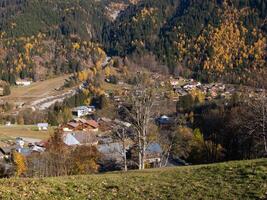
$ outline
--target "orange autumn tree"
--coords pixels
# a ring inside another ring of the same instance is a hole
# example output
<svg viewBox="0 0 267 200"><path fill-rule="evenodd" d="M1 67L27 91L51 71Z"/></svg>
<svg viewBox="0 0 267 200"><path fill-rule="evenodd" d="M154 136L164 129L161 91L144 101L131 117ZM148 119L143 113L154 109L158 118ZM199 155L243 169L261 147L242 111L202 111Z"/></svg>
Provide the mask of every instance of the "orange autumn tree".
<svg viewBox="0 0 267 200"><path fill-rule="evenodd" d="M26 162L26 158L22 154L15 151L13 153L13 161L16 167L16 175L19 176L23 175L27 170Z"/></svg>
<svg viewBox="0 0 267 200"><path fill-rule="evenodd" d="M72 166L72 174L83 174L94 173L98 172L99 168L99 166L96 162L100 159L101 155L98 151L95 146L77 146L71 154L72 162L71 160Z"/></svg>

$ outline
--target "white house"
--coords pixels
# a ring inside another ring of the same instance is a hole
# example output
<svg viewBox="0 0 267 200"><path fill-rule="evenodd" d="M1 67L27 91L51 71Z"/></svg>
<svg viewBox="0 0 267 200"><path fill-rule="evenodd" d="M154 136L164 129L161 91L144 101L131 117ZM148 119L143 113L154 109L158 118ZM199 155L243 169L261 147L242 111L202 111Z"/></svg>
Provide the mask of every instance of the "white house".
<svg viewBox="0 0 267 200"><path fill-rule="evenodd" d="M11 122L9 121L8 120L5 124L5 126L11 126Z"/></svg>
<svg viewBox="0 0 267 200"><path fill-rule="evenodd" d="M79 106L81 107L77 107L73 109L72 113L74 116L81 117L91 114L94 112L95 112L95 107L93 106Z"/></svg>
<svg viewBox="0 0 267 200"><path fill-rule="evenodd" d="M47 131L48 129L48 125L49 127L48 123L38 123L37 126L39 131Z"/></svg>
<svg viewBox="0 0 267 200"><path fill-rule="evenodd" d="M16 85L21 86L27 86L31 85L31 81L25 80L17 80L16 83Z"/></svg>

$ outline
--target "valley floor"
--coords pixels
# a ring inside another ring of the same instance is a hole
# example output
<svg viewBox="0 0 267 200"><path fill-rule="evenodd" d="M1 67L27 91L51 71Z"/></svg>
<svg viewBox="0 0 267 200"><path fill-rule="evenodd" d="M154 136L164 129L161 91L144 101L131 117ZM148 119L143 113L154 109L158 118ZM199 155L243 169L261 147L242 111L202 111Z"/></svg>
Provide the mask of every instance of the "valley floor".
<svg viewBox="0 0 267 200"><path fill-rule="evenodd" d="M11 95L3 97L0 98L0 102L1 100L18 105L32 107L36 107L39 109L44 109L48 107L57 101L59 101L65 97L67 95L71 95L72 92L73 94L73 88L70 88L62 90L57 91L57 89L63 86L66 79L68 79L69 75L63 75L58 77L32 83L30 86L15 86L11 88Z"/></svg>
<svg viewBox="0 0 267 200"><path fill-rule="evenodd" d="M139 171L132 171L127 173L119 172L95 175L62 177L55 178L27 179L20 178L4 179L0 180L0 199L10 200L25 199L71 199L75 200L84 199L126 199L130 200L137 199L214 199L267 199L267 159L260 159L258 160L229 162L217 164L158 169Z"/></svg>
<svg viewBox="0 0 267 200"><path fill-rule="evenodd" d="M14 141L16 137L26 138L26 140L27 142L27 139L31 139L33 141L38 142L36 141L46 140L50 137L54 130L53 128L49 128L49 130L47 131L38 131L37 126L35 125L18 125L4 126L0 125L0 145L1 143L1 142L10 141ZM2 144L2 146L6 146L4 145Z"/></svg>

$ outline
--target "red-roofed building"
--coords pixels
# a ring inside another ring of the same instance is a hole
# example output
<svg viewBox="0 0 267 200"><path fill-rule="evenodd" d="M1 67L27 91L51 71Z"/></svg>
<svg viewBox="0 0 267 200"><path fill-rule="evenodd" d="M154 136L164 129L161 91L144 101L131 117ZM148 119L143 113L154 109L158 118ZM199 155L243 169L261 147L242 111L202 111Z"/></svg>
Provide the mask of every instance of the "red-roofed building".
<svg viewBox="0 0 267 200"><path fill-rule="evenodd" d="M87 125L87 129L95 131L98 131L99 125L95 120L87 120L86 125Z"/></svg>

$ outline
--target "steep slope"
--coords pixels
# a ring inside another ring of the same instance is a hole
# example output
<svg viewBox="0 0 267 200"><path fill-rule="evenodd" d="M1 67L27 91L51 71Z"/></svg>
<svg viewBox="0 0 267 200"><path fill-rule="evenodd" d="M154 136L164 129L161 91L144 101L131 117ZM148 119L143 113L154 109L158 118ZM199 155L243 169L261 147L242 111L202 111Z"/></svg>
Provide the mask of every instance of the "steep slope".
<svg viewBox="0 0 267 200"><path fill-rule="evenodd" d="M26 2L20 7L20 11L15 12L11 17L6 17L5 22L2 26L0 30L7 32L8 36L28 36L37 34L39 32L46 33L54 36L63 35L77 34L81 37L89 39L95 38L101 30L101 25L106 20L104 14L104 4L100 1L89 1L81 0L77 1L65 0L55 0L57 1L47 0L42 1L36 0L26 0Z"/></svg>
<svg viewBox="0 0 267 200"><path fill-rule="evenodd" d="M249 0L220 1L222 0L213 1L203 0L199 1L191 0L181 0L155 1L145 0L140 3L130 7L125 11L110 25L104 28L103 41L109 53L123 56L135 53L141 54L144 52L150 51L157 55L160 61L168 65L172 72L178 71L185 76L192 76L204 81L211 81L221 79L228 81L247 82L252 79L251 75L259 72L261 73L266 72L266 45L267 21L266 16L267 10L266 1L262 0L255 1Z"/></svg>
<svg viewBox="0 0 267 200"><path fill-rule="evenodd" d="M208 165L148 170L123 173L115 173L95 175L51 178L33 179L6 179L0 180L0 198L8 200L15 199L19 199L23 200L30 199L120 199L212 199L266 199L267 195L267 159L262 160L242 161Z"/></svg>
<svg viewBox="0 0 267 200"><path fill-rule="evenodd" d="M74 37L81 40L98 42L110 55L128 56L133 54L139 56L151 52L156 55L159 61L167 65L172 73L178 73L183 76L192 77L204 81L222 80L228 82L254 84L258 74L267 74L266 62L267 12L267 5L266 0L212 0L124 0L79 0L75 1L69 0L0 0L0 33L9 39L15 39L26 36L36 36L40 31L53 40L67 40ZM0 51L0 62L3 57Z"/></svg>
<svg viewBox="0 0 267 200"><path fill-rule="evenodd" d="M101 49L97 43L83 40L76 36L68 37L54 38L41 33L27 37L22 37L10 38L0 33L0 79L10 83L10 84L14 84L17 78L35 80L33 81L43 80L47 78L68 73L74 73L94 67L98 60L104 58L105 54Z"/></svg>
<svg viewBox="0 0 267 200"><path fill-rule="evenodd" d="M134 5L140 1L118 0L94 0L90 1L86 0L79 0L75 1L71 0L13 0L9 1L5 0L0 0L0 31L5 32L12 37L35 35L40 32L48 34L52 36L69 35L74 34L84 39L93 39L97 40L101 34L103 23L108 23L114 19L114 13L117 14L121 11L125 10L129 5Z"/></svg>

